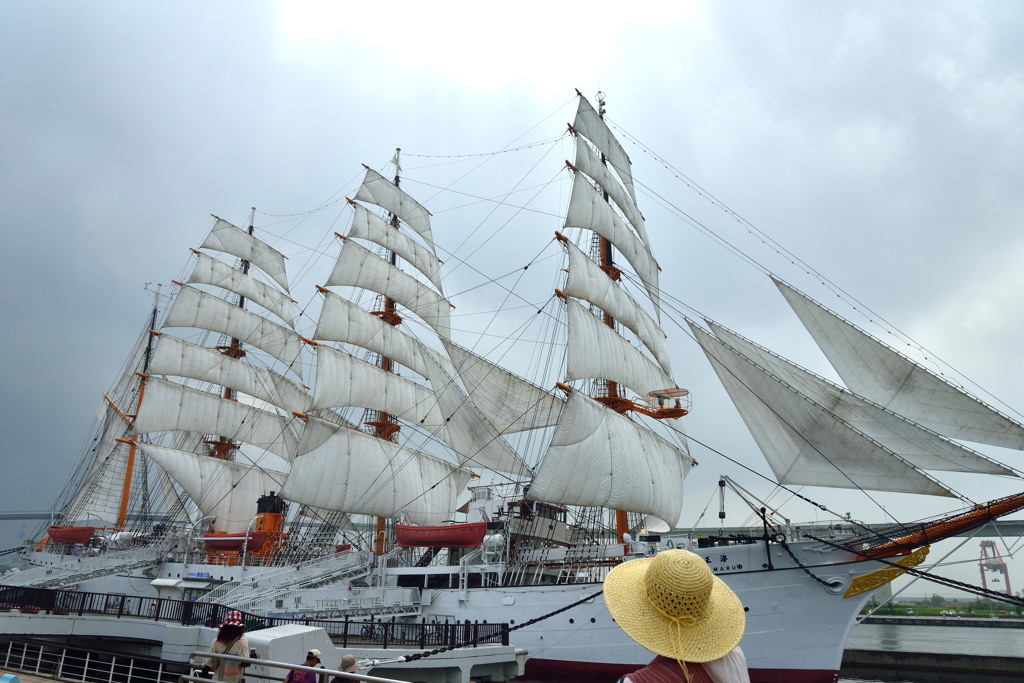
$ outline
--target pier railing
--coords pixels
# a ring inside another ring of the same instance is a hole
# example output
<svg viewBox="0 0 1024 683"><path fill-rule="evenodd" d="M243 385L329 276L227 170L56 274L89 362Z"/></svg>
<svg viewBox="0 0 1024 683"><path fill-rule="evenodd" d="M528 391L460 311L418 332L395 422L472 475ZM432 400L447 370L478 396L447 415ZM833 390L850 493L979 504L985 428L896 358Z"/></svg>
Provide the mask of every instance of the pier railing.
<svg viewBox="0 0 1024 683"><path fill-rule="evenodd" d="M233 608L218 604L170 599L16 586L0 586L0 616L5 612L53 615L100 615L113 618L128 618L217 627ZM288 624L300 624L323 628L333 641L343 646L425 648L473 646L484 644L508 646L508 623L442 622L384 620L352 621L265 616L242 611L248 632Z"/></svg>
<svg viewBox="0 0 1024 683"><path fill-rule="evenodd" d="M0 639L0 669L7 671L17 671L58 679L96 682L139 683L176 683L181 676L189 671L188 664L138 655L76 647L28 638L13 638L8 636Z"/></svg>

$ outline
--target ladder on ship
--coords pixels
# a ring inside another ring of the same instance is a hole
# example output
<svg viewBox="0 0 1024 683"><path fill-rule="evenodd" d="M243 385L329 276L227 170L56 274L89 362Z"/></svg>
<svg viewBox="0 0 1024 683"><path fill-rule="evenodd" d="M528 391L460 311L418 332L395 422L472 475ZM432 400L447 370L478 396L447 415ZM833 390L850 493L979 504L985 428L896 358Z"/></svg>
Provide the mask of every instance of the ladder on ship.
<svg viewBox="0 0 1024 683"><path fill-rule="evenodd" d="M560 584L579 583L589 583L602 580L603 576L595 574L595 570L600 569L599 565L605 558L604 550L607 546L593 544L573 547L567 550L562 566L556 579L556 583Z"/></svg>
<svg viewBox="0 0 1024 683"><path fill-rule="evenodd" d="M464 601L468 600L469 576L469 568L471 564L479 562L482 557L483 552L482 548L478 548L460 558L459 571L459 581L458 588L460 601Z"/></svg>

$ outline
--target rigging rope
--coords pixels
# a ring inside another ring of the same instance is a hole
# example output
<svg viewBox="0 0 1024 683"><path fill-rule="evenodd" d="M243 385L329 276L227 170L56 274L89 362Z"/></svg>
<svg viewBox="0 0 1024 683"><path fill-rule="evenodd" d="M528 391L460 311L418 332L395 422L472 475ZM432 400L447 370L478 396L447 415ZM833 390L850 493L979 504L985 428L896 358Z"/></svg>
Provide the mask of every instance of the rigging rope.
<svg viewBox="0 0 1024 683"><path fill-rule="evenodd" d="M560 139L563 136L559 136L515 147L504 148L496 151L479 153L450 155L432 154L420 154L410 153L403 150L403 157L408 157L428 159L467 159L489 157L516 151L520 151L550 144Z"/></svg>
<svg viewBox="0 0 1024 683"><path fill-rule="evenodd" d="M778 254L814 277L823 285L845 301L854 309L864 313L869 321L879 324L888 333L901 338L906 344L915 348L924 355L924 359L936 363L935 372L947 381L966 393L972 395L962 383L967 383L1012 413L1021 416L1020 412L1007 403L989 392L948 363L850 294L837 284L768 235L671 164L617 124L606 118L607 122L621 133L623 137L664 167L685 185L731 217L749 233ZM773 275L772 271L739 248L715 233L700 221L682 210L648 186L635 181L663 206L681 217L708 237L766 274ZM960 379L956 382L940 368L945 368Z"/></svg>

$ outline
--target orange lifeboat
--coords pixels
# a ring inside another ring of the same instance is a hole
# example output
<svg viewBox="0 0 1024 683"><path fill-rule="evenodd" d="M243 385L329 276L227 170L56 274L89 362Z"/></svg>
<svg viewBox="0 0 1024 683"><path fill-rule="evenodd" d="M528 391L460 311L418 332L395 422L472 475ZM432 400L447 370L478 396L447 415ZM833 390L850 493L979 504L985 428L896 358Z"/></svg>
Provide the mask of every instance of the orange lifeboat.
<svg viewBox="0 0 1024 683"><path fill-rule="evenodd" d="M395 525L396 544L401 547L449 547L460 548L479 547L486 532L486 522L429 526Z"/></svg>

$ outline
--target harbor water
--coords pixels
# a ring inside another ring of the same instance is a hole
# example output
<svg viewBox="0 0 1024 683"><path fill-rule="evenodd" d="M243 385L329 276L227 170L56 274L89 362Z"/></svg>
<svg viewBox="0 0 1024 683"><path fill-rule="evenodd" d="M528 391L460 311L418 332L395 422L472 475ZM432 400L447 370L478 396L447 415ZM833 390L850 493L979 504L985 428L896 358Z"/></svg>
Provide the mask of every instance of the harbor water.
<svg viewBox="0 0 1024 683"><path fill-rule="evenodd" d="M925 626L874 624L861 624L854 628L847 642L847 648L854 650L913 652L948 654L962 654L986 657L1024 657L1024 629L945 626ZM887 678L884 683L890 683L895 680L911 683L930 683L935 680L934 675L926 672L917 677L911 672L904 672L897 678ZM881 679L854 677L843 674L839 683L880 683ZM553 683L557 679L525 678L516 679L517 683ZM587 679L587 683L614 683L615 678L611 677L606 681L598 678ZM1022 680L1024 680L1024 659L1022 659ZM980 683L988 679L982 676L976 679Z"/></svg>

